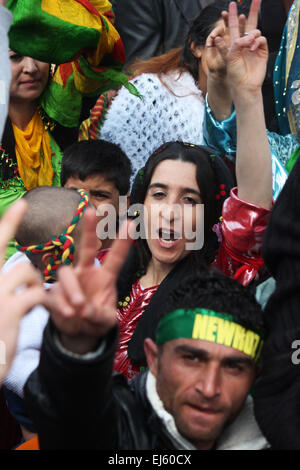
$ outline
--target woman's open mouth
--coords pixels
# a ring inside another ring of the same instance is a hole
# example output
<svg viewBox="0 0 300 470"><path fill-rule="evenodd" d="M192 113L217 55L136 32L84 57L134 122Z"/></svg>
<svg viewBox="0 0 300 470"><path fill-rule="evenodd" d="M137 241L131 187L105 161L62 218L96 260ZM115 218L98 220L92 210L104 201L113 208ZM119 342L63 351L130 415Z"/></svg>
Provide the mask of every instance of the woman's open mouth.
<svg viewBox="0 0 300 470"><path fill-rule="evenodd" d="M180 239L180 235L172 230L160 228L158 231L158 240L161 246L165 248L170 248L174 246L178 243Z"/></svg>

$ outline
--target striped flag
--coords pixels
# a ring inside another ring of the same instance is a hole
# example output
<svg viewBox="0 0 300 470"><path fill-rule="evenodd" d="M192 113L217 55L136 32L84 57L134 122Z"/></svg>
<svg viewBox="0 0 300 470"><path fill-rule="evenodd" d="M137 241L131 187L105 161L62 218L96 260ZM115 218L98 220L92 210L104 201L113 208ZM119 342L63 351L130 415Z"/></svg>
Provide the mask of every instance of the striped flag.
<svg viewBox="0 0 300 470"><path fill-rule="evenodd" d="M85 50L93 49L93 65L98 65L104 57L108 62L106 66L113 64L123 64L125 59L123 44L111 21L114 17L111 8L110 2L106 0L8 0L7 7L13 13L14 19L9 33L10 47L21 54L33 57L41 61L58 64L68 62Z"/></svg>
<svg viewBox="0 0 300 470"><path fill-rule="evenodd" d="M82 95L98 95L110 89L123 85L136 96L140 96L138 92L121 71L125 60L124 46L117 31L112 24L114 18L110 2L106 0L8 0L7 7L13 12L14 18L9 34L10 45L11 49L25 56L29 56L41 61L59 65L51 83L46 89L41 99L41 104L47 115L68 128L77 125L81 107Z"/></svg>

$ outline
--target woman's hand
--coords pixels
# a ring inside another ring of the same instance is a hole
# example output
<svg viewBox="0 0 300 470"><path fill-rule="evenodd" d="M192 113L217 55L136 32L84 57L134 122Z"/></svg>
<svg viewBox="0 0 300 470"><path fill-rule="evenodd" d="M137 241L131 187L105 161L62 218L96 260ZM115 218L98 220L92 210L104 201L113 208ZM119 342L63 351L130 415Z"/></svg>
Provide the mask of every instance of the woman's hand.
<svg viewBox="0 0 300 470"><path fill-rule="evenodd" d="M223 21L218 24L209 35L206 42L206 61L209 73L214 79L222 81L226 79L227 65L227 57L232 39L231 35L234 31L234 38L243 37L244 35L257 28L259 8L260 8L260 0L253 0L247 20L244 14L237 17L237 6L235 2L232 2L229 7L229 12L223 11L222 16ZM230 27L231 34L229 31L229 21L231 22Z"/></svg>
<svg viewBox="0 0 300 470"><path fill-rule="evenodd" d="M224 21L216 27L215 27L208 37L206 41L206 52L205 56L209 74L210 78L220 81L226 80L227 64L227 58L229 43L229 32L228 27Z"/></svg>
<svg viewBox="0 0 300 470"><path fill-rule="evenodd" d="M229 82L233 93L248 91L255 91L260 90L265 77L268 57L268 50L266 38L261 36L260 31L256 29L245 33L243 37L240 37L239 23L237 13L237 7L235 3L231 3L229 9L229 16L228 20L229 24L230 46L227 56L227 73Z"/></svg>
<svg viewBox="0 0 300 470"><path fill-rule="evenodd" d="M258 15L260 4L260 0L253 0L247 20L244 15L237 16L237 5L233 1L229 6L229 12L222 12L222 17L223 21L218 24L207 38L205 51L205 57L208 70L207 85L208 97L208 101L215 119L219 121L224 120L230 116L232 109L232 104L231 83L227 72L229 51L232 44L235 39L242 37L252 31L257 27Z"/></svg>
<svg viewBox="0 0 300 470"><path fill-rule="evenodd" d="M70 351L81 354L91 351L97 346L100 337L104 336L117 323L116 312L117 293L116 283L119 272L126 258L131 244L131 240L128 235L128 225L121 226L119 239L115 240L109 253L101 266L95 266L95 256L97 248L96 226L97 222L95 211L87 209L84 218L84 225L78 264L76 268L63 267L58 270L58 281L48 294L45 306L49 309L53 321L60 333L63 346Z"/></svg>
<svg viewBox="0 0 300 470"><path fill-rule="evenodd" d="M0 383L4 378L10 367L13 360L16 348L20 322L24 314L31 310L35 305L43 302L45 297L45 292L42 283L41 277L37 270L29 263L20 263L5 274L0 273L0 297L1 301L0 312ZM4 263L6 247L15 234L18 226L26 212L27 208L25 201L21 200L15 203L6 211L1 220L0 225L0 266ZM17 292L16 291L19 287L25 287Z"/></svg>

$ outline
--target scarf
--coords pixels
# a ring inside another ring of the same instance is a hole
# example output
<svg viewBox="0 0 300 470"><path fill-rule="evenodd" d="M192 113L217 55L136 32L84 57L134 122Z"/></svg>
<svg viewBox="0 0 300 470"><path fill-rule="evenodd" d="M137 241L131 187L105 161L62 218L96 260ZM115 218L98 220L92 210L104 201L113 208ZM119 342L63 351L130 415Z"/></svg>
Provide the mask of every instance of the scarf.
<svg viewBox="0 0 300 470"><path fill-rule="evenodd" d="M39 186L52 186L53 172L51 161L51 157L50 136L45 128L41 117L38 111L36 111L24 132L12 123L15 139L15 149L19 173L26 189L29 190Z"/></svg>

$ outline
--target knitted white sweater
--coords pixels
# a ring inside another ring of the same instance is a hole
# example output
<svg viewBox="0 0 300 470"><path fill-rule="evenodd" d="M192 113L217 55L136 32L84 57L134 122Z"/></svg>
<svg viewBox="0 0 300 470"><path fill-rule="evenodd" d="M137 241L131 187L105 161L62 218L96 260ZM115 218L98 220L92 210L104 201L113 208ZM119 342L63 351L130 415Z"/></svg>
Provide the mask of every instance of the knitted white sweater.
<svg viewBox="0 0 300 470"><path fill-rule="evenodd" d="M162 84L157 75L145 73L135 78L132 82L144 98L141 99L131 94L123 87L112 102L101 131L100 138L118 144L131 160L134 176L138 170L144 166L149 156L161 145L166 142L179 140L200 145L202 144L202 127L204 111L204 100L201 92L197 87L190 73L185 72L179 77L178 71L163 77L164 81L173 92L172 94L167 87Z"/></svg>

